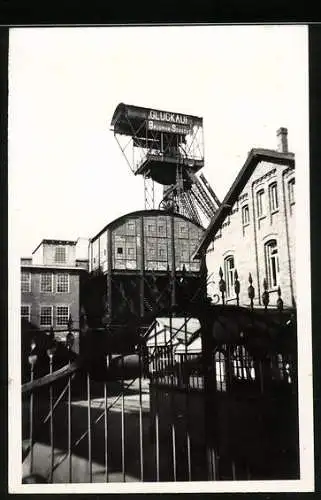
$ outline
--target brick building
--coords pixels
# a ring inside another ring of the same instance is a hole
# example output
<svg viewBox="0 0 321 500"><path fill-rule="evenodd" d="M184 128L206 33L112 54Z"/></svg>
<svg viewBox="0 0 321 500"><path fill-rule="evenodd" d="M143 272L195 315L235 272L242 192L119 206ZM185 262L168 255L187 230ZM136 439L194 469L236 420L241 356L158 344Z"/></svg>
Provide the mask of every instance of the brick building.
<svg viewBox="0 0 321 500"><path fill-rule="evenodd" d="M65 332L70 316L73 322L73 328L79 329L80 299L80 288L82 279L88 272L88 241L80 237L77 241L55 240L44 239L34 251L31 258L21 258L21 319L27 321L30 327L42 330L49 330L52 326L55 331Z"/></svg>
<svg viewBox="0 0 321 500"><path fill-rule="evenodd" d="M235 270L237 271L241 287L240 292L240 304L248 304L248 279L251 272L255 292L254 305L262 306L263 282L266 280L271 306L276 305L278 287L280 287L285 308L295 306L296 299L295 270L295 154L288 152L287 129L281 127L277 133L279 150L253 149L249 152L247 159L210 224L195 255L199 258L206 253L206 262L208 274L212 274L209 286L209 295L219 293L219 270L221 266L226 284L226 302L232 304L236 303L236 296L234 288Z"/></svg>

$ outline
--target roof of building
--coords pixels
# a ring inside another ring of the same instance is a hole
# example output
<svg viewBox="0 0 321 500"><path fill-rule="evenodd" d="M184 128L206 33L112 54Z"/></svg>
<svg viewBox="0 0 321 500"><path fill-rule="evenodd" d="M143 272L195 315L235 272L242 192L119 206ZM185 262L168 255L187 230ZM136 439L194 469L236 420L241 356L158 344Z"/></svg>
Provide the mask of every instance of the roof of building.
<svg viewBox="0 0 321 500"><path fill-rule="evenodd" d="M43 239L38 245L32 253L33 254L37 251L40 246L44 244L61 245L76 245L77 243L77 241L73 240L67 240L49 239Z"/></svg>
<svg viewBox="0 0 321 500"><path fill-rule="evenodd" d="M44 264L20 263L20 268L22 269L35 270L50 270L55 271L55 270L59 272L62 271L75 271L79 272L86 271L88 270L83 267L77 265L73 266L64 265Z"/></svg>
<svg viewBox="0 0 321 500"><path fill-rule="evenodd" d="M132 218L136 218L142 216L168 216L172 214L163 210L157 209L153 209L151 210L144 210L128 213L116 219L109 223L100 230L95 236L91 238L90 243L94 242L106 229L112 229L117 226L121 224L124 220ZM204 231L204 227L181 214L177 213L173 214L176 218L180 218L187 221L192 223Z"/></svg>
<svg viewBox="0 0 321 500"><path fill-rule="evenodd" d="M157 317L146 332L145 338L148 346L161 345L165 345L169 343L174 344L185 344L185 336L187 345L194 338L195 334L199 332L201 326L199 319L191 317L190 318L178 317ZM170 329L172 332L172 336L170 336Z"/></svg>
<svg viewBox="0 0 321 500"><path fill-rule="evenodd" d="M253 148L249 153L247 158L244 164L213 218L205 232L198 248L192 258L199 258L205 252L216 233L225 219L229 214L232 207L248 181L257 165L261 161L269 161L275 164L283 164L294 165L294 153L283 153L273 150L258 148Z"/></svg>

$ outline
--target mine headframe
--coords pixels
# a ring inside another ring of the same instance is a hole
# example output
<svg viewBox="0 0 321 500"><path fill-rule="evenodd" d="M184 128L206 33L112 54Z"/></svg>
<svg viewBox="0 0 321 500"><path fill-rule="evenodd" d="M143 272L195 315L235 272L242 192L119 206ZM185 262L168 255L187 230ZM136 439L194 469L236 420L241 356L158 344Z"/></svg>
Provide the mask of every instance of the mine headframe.
<svg viewBox="0 0 321 500"><path fill-rule="evenodd" d="M165 209L171 209L180 213L199 223L204 222L204 217L210 221L219 205L219 201L204 176L198 177L197 173L204 165L203 125L203 121L200 117L128 105L121 103L116 108L110 126L132 172L136 175L141 175L144 179L145 209L155 208L154 187L154 182L163 185L164 192L161 207Z"/></svg>

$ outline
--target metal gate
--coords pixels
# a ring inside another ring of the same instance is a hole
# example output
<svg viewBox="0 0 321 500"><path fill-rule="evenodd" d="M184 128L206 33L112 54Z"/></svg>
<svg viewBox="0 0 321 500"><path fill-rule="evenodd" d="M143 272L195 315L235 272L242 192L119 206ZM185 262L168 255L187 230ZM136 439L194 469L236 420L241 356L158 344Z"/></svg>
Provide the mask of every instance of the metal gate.
<svg viewBox="0 0 321 500"><path fill-rule="evenodd" d="M167 322L165 332L153 331L155 321L130 352L101 352L93 347L94 357L82 353L75 355L72 349L73 332L67 336L66 345L58 344L51 338L46 346L41 348L33 341L29 358L30 380L22 385L23 432L23 458L24 482L85 482L174 481L260 479L293 479L299 477L295 311L283 311L281 307L271 310L254 310L253 303L248 307L204 304L202 308L177 317L170 313L164 316ZM199 322L199 328L189 329L193 318ZM93 332L86 331L87 339L94 338Z"/></svg>

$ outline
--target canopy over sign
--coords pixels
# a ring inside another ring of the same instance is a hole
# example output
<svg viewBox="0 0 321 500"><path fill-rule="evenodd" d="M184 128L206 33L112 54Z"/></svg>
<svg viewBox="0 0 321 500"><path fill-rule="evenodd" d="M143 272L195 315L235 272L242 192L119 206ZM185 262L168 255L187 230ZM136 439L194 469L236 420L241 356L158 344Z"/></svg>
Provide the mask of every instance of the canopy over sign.
<svg viewBox="0 0 321 500"><path fill-rule="evenodd" d="M202 127L203 120L199 117L177 113L146 108L119 103L115 111L111 123L115 133L139 137L146 137L149 131L155 131L178 134L182 135L186 135L192 132L194 126Z"/></svg>

